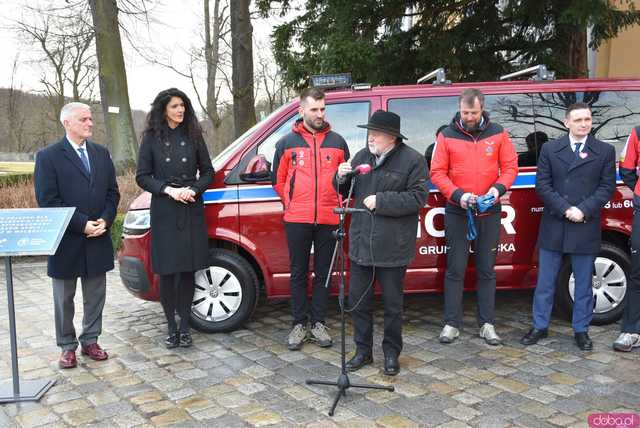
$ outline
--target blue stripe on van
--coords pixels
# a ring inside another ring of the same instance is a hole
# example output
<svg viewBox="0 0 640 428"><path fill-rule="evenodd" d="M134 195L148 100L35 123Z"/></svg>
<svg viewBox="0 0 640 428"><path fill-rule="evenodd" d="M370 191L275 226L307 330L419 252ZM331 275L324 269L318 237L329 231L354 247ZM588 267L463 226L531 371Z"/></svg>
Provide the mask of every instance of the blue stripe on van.
<svg viewBox="0 0 640 428"><path fill-rule="evenodd" d="M204 193L203 198L205 204L222 203L228 203L260 201L277 201L281 200L271 185L262 186L240 187L236 190L235 188L215 189L209 189ZM518 174L511 188L514 189L535 188L535 172L525 172ZM616 174L616 178L617 184L623 184L619 174ZM435 192L438 190L431 183L430 188L430 192Z"/></svg>
<svg viewBox="0 0 640 428"><path fill-rule="evenodd" d="M279 197L272 186L257 186L255 187L246 187L248 188L239 187L237 190L233 188L221 189L210 189L204 192L203 199L205 204L218 203L229 203L241 201L245 202L254 201L279 200Z"/></svg>

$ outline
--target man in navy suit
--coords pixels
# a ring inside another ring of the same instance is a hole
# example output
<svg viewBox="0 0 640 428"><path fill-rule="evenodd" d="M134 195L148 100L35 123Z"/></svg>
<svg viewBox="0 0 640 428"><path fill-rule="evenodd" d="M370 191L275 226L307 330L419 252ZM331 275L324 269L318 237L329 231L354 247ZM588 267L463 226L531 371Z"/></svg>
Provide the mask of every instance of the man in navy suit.
<svg viewBox="0 0 640 428"><path fill-rule="evenodd" d="M574 303L572 323L576 345L582 350L591 350L594 346L587 333L593 311L592 276L594 261L600 250L601 236L600 218L602 209L614 192L616 179L614 147L591 136L592 120L590 107L584 103L573 103L566 111L564 122L569 131L568 135L544 145L540 154L536 179L536 192L545 205L538 238L539 256L538 276L533 303L533 328L520 340L523 345L532 345L547 336L554 296L557 276L564 254L570 257L575 283Z"/></svg>
<svg viewBox="0 0 640 428"><path fill-rule="evenodd" d="M82 353L96 361L108 359L108 355L96 342L101 332L102 316L106 293L106 272L114 268L114 255L109 229L116 216L116 210L120 197L113 163L107 149L87 140L92 134L93 123L90 106L73 101L61 109L60 118L67 135L61 140L37 153L34 176L36 198L40 207L75 207L74 213L56 252L48 261L48 275L52 278L56 335L57 344L62 350L59 362L60 368L71 368L77 365L75 351L80 340ZM82 334L77 338L73 322L77 278L81 278L84 309Z"/></svg>

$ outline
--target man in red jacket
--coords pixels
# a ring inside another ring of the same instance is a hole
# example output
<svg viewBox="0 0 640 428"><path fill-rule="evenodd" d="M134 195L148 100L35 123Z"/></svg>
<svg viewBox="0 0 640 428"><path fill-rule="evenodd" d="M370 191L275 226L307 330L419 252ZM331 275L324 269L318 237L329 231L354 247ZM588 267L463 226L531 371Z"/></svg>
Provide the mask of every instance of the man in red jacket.
<svg viewBox="0 0 640 428"><path fill-rule="evenodd" d="M277 144L273 162L273 186L284 204L284 222L290 258L290 281L293 323L287 345L290 350L300 350L308 335L307 322L311 323L310 336L321 348L333 345L324 323L326 314L329 289L324 286L326 280L335 241L333 233L338 223L338 217L332 209L339 206L338 195L331 184L339 164L350 158L346 141L338 134L332 131L325 119L325 95L320 89L306 88L300 96L299 118L295 123L291 132L283 137ZM315 277L310 305L307 296L307 284L310 253L313 244Z"/></svg>
<svg viewBox="0 0 640 428"><path fill-rule="evenodd" d="M632 231L630 242L631 252L631 272L620 334L613 344L614 350L628 352L636 347L640 347L640 213L640 182L638 178L638 168L640 164L640 126L632 129L627 141L619 167L620 176L624 182L633 192L633 201L634 213Z"/></svg>
<svg viewBox="0 0 640 428"><path fill-rule="evenodd" d="M475 207L479 196L493 195L493 205L483 214L473 213L477 236L473 242L477 280L479 334L489 345L499 345L501 341L494 328L496 275L494 268L498 244L501 213L500 198L510 187L518 173L517 156L508 134L500 125L490 122L488 114L484 110L484 95L479 90L470 88L463 91L459 99L459 111L450 124L437 138L430 171L431 180L448 201L445 210L445 235L447 250L447 266L444 289L445 303L445 325L439 337L440 343L452 343L458 336L462 321L462 303L464 280L470 245L467 235L468 227L467 209Z"/></svg>

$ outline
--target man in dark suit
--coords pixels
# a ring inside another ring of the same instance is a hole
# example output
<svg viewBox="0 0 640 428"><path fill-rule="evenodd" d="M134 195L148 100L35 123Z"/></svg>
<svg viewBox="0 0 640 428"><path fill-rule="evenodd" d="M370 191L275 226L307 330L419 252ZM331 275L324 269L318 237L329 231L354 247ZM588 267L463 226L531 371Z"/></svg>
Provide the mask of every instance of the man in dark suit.
<svg viewBox="0 0 640 428"><path fill-rule="evenodd" d="M66 131L65 137L57 143L47 147L37 153L34 176L36 197L40 207L76 207L73 216L56 252L48 261L48 275L52 278L56 335L57 344L62 350L59 362L60 368L71 368L77 365L75 351L80 340L83 354L94 360L104 360L108 358L107 353L98 345L97 340L101 332L102 316L106 293L106 272L114 268L113 249L109 229L116 215L116 210L120 197L113 163L107 149L87 140L92 134L93 123L90 106L75 102L63 106L59 117ZM81 278L84 309L82 334L77 338L73 322L76 281Z"/></svg>
<svg viewBox="0 0 640 428"><path fill-rule="evenodd" d="M575 103L567 108L564 123L569 131L569 135L544 145L539 158L536 180L536 192L545 205L538 238L539 256L539 270L533 305L533 328L520 340L523 345L532 345L547 336L554 296L557 276L564 254L569 255L575 280L574 306L572 323L576 345L582 350L591 350L593 346L587 332L593 314L592 275L594 261L600 250L601 236L600 218L602 209L614 192L616 179L614 147L591 136L592 120L590 107L584 103Z"/></svg>

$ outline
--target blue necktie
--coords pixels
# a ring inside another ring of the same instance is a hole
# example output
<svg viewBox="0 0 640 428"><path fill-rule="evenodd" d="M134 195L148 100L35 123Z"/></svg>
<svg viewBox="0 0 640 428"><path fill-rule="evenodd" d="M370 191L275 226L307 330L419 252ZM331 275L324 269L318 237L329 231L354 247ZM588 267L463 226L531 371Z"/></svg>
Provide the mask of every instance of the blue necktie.
<svg viewBox="0 0 640 428"><path fill-rule="evenodd" d="M579 154L583 143L578 142L580 143L575 143L575 147L574 152L576 155L577 157Z"/></svg>
<svg viewBox="0 0 640 428"><path fill-rule="evenodd" d="M81 160L87 173L91 174L91 171L88 159L85 153L85 149L81 147L82 148L78 148L78 152L79 150Z"/></svg>

